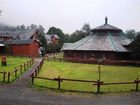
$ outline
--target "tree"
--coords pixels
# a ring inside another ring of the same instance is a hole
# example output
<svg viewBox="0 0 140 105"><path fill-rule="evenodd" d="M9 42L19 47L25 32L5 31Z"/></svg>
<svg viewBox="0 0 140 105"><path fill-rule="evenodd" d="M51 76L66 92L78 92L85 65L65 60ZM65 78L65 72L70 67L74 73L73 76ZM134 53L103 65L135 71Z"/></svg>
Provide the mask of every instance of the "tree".
<svg viewBox="0 0 140 105"><path fill-rule="evenodd" d="M138 34L135 39L130 45L132 50L136 52L140 52L140 34Z"/></svg>
<svg viewBox="0 0 140 105"><path fill-rule="evenodd" d="M131 39L129 40L134 40L136 36L136 34L135 30L131 29L132 30L126 30L125 34L127 38Z"/></svg>
<svg viewBox="0 0 140 105"><path fill-rule="evenodd" d="M44 32L45 28L41 25L40 25L36 28L39 29L42 34L44 34Z"/></svg>
<svg viewBox="0 0 140 105"><path fill-rule="evenodd" d="M86 35L89 35L90 33L90 25L87 23L85 23L82 28L82 31L85 32Z"/></svg>
<svg viewBox="0 0 140 105"><path fill-rule="evenodd" d="M47 43L46 39L44 35L44 30L43 26L39 25L41 26L37 29L36 30L37 33L39 37L40 47L42 57L43 56L45 55L47 48Z"/></svg>
<svg viewBox="0 0 140 105"><path fill-rule="evenodd" d="M16 28L16 30L20 30L20 27L19 24Z"/></svg>
<svg viewBox="0 0 140 105"><path fill-rule="evenodd" d="M20 30L22 31L26 29L26 26L24 24L20 26Z"/></svg>
<svg viewBox="0 0 140 105"><path fill-rule="evenodd" d="M33 24L31 24L30 27L30 29L37 29L37 25Z"/></svg>
<svg viewBox="0 0 140 105"><path fill-rule="evenodd" d="M70 35L69 34L65 34L64 37L64 43L69 43L70 41Z"/></svg>
<svg viewBox="0 0 140 105"><path fill-rule="evenodd" d="M0 15L1 17L2 10L0 10Z"/></svg>
<svg viewBox="0 0 140 105"><path fill-rule="evenodd" d="M70 36L70 41L73 42L75 42L85 37L86 35L83 31L79 30L81 31L77 30Z"/></svg>
<svg viewBox="0 0 140 105"><path fill-rule="evenodd" d="M65 35L61 29L54 27L50 27L47 33L47 34L51 35L54 34L58 35L59 39L59 42L56 44L49 44L48 46L50 50L49 51L57 52L60 51L60 50L62 46L65 41L65 37L66 39ZM51 48L52 48L52 49L51 50Z"/></svg>
<svg viewBox="0 0 140 105"><path fill-rule="evenodd" d="M64 41L64 35L65 35L61 29L53 27L50 27L47 33L47 34L51 35L54 34L58 35L60 39L59 40L60 44L62 45Z"/></svg>
<svg viewBox="0 0 140 105"><path fill-rule="evenodd" d="M61 48L60 44L56 44L50 43L47 45L47 52L50 53L59 52Z"/></svg>
<svg viewBox="0 0 140 105"><path fill-rule="evenodd" d="M130 45L130 49L133 51L132 58L135 59L140 60L140 34L138 34L135 39Z"/></svg>

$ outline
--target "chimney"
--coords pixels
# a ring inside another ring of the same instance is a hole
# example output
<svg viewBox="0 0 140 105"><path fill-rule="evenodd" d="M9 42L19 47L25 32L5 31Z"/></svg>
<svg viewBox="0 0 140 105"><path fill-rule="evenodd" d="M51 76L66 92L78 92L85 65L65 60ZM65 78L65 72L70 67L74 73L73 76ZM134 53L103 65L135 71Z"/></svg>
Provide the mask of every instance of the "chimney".
<svg viewBox="0 0 140 105"><path fill-rule="evenodd" d="M108 24L108 19L106 15L105 20L105 24Z"/></svg>

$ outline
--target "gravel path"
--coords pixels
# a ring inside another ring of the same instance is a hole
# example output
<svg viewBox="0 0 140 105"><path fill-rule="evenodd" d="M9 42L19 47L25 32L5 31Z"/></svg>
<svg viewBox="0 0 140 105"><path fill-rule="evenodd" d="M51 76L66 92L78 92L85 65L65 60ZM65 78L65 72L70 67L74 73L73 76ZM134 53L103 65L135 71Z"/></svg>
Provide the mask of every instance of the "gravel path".
<svg viewBox="0 0 140 105"><path fill-rule="evenodd" d="M28 83L29 83L31 78L30 77L29 75L32 70L40 60L41 59L36 59L35 61L35 65L33 65L33 67L18 79L15 83L7 84L0 84L0 105L140 105L140 92L136 93L111 94L95 95L89 95L91 96L85 95L86 96L78 95L73 95L61 93L49 92L45 90L43 91L38 91L31 88L30 89Z"/></svg>

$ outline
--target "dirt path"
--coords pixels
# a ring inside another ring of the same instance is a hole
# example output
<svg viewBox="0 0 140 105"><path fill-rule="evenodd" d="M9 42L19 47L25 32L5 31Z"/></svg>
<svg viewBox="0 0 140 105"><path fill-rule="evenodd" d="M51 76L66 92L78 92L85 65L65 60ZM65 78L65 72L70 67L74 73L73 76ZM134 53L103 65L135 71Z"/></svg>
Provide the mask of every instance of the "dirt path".
<svg viewBox="0 0 140 105"><path fill-rule="evenodd" d="M34 68L36 68L39 63L40 61L41 63L41 59L40 58L36 58L35 61L34 65L27 71L18 79L12 84L16 85L20 85L25 87L26 86L27 86L30 81L31 78L30 75L32 72Z"/></svg>
<svg viewBox="0 0 140 105"><path fill-rule="evenodd" d="M30 81L30 74L35 66L39 63L40 59L36 59L35 61L36 61L32 68L23 75L16 81L14 83L8 84L0 84L0 105L140 105L140 92L136 93L125 93L119 94L108 94L84 96L78 95L67 95L63 93L58 93L45 91L38 91L28 87L29 86L28 84Z"/></svg>

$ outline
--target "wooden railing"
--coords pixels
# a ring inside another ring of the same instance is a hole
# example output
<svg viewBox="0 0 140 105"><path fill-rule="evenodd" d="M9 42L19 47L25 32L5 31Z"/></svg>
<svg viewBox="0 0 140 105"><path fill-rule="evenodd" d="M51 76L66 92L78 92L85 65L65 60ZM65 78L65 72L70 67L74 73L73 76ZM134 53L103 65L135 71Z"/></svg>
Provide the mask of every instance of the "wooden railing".
<svg viewBox="0 0 140 105"><path fill-rule="evenodd" d="M36 78L39 73L42 67L44 62L44 57L41 61L41 63L40 61L36 68L34 68L34 69L30 75L32 78L32 84L34 82L34 78L35 76Z"/></svg>
<svg viewBox="0 0 140 105"><path fill-rule="evenodd" d="M137 77L136 80L129 82L118 82L106 83L102 82L104 81L99 81L99 80L94 84L92 84L97 86L97 93L100 93L100 90L101 86L106 85L122 85L131 84L135 84L136 85L136 89L134 90L138 91L139 87L138 84L139 86L140 81Z"/></svg>
<svg viewBox="0 0 140 105"><path fill-rule="evenodd" d="M2 82L5 82L6 74L8 72L2 71L4 72L0 72L0 74L4 75L3 76L3 78Z"/></svg>
<svg viewBox="0 0 140 105"><path fill-rule="evenodd" d="M101 86L106 85L121 85L132 84L136 85L136 89L134 90L138 91L139 90L139 86L140 80L138 78L135 80L131 82L119 82L105 83L102 81L96 80L98 81L94 80L96 81L92 80L84 80L70 79L61 78L59 75L58 78L51 78L37 77L37 75L32 75L34 74L31 75L32 79L32 84L34 84L34 79L40 79L44 80L57 81L58 87L58 89L61 89L61 82L65 81L80 82L89 83L93 83L93 85L97 86L97 91L95 92L100 93L101 91Z"/></svg>
<svg viewBox="0 0 140 105"><path fill-rule="evenodd" d="M46 54L45 56L45 60L50 61L63 61L63 56L62 58L63 54L64 53L49 53L51 54Z"/></svg>
<svg viewBox="0 0 140 105"><path fill-rule="evenodd" d="M95 92L100 93L101 91L101 86L110 85L119 85L134 84L136 87L136 89L134 90L139 91L139 85L140 81L137 77L136 80L129 82L131 81L127 82L117 82L107 83L103 81L97 80L88 80L74 79L70 79L62 78L59 76L56 78L47 78L38 76L39 73L41 69L44 62L44 59L42 59L42 60L33 71L30 75L32 79L32 84L34 84L34 80L37 79L47 80L52 81L57 81L58 87L58 89L61 89L61 83L65 81L78 82L91 83L97 87L97 91Z"/></svg>
<svg viewBox="0 0 140 105"><path fill-rule="evenodd" d="M23 72L24 71L28 69L34 62L34 58L31 59L27 61L27 62L22 64L18 67L16 67L13 71L7 72L6 71L0 72L0 74L4 75L3 76L3 78L2 82L6 82L10 83L11 81L11 76L13 75L15 76L12 78L16 79L18 77L18 73L20 76ZM7 77L7 78L6 79L6 77Z"/></svg>

